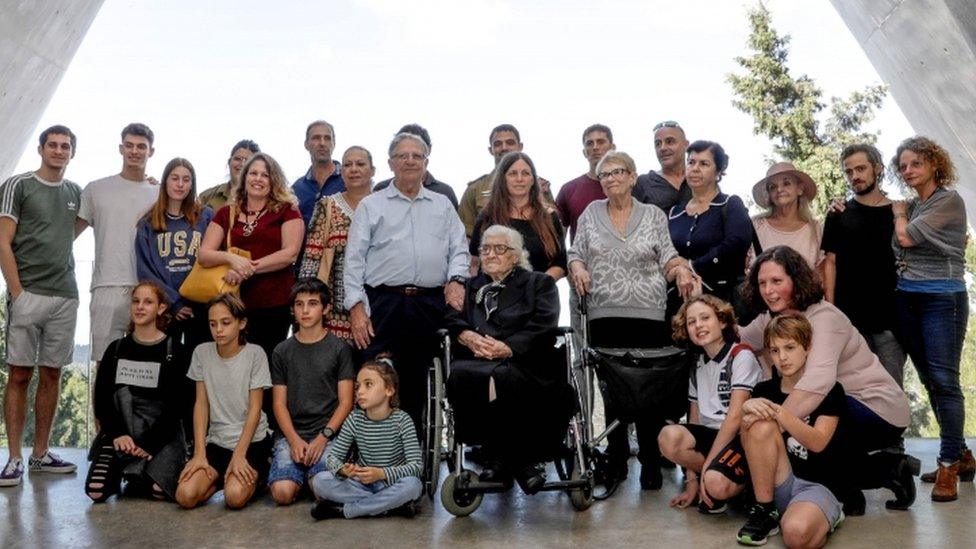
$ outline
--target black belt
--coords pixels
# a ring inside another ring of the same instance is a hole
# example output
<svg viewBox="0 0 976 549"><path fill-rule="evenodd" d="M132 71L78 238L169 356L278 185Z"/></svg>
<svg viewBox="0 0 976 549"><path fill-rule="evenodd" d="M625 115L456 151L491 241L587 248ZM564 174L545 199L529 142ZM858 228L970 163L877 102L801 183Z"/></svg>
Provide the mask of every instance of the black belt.
<svg viewBox="0 0 976 549"><path fill-rule="evenodd" d="M408 296L429 296L443 294L443 288L439 287L429 288L410 285L397 285L399 286L386 285L372 286L366 285L367 290L374 290L380 292Z"/></svg>

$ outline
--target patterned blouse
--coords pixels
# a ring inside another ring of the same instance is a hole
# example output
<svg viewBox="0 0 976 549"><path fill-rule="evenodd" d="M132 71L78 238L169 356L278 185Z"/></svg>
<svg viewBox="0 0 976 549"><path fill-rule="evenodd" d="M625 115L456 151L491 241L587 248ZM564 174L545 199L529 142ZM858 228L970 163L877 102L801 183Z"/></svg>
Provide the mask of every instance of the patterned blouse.
<svg viewBox="0 0 976 549"><path fill-rule="evenodd" d="M322 259L326 249L334 250L333 260L327 280L322 280L329 286L331 310L326 319L326 327L338 336L348 341L352 339L349 311L344 308L344 288L343 284L344 258L350 224L355 210L349 206L342 193L337 193L318 200L309 223L310 228L307 234L304 255L299 274L300 277L317 277ZM331 219L327 220L327 211Z"/></svg>

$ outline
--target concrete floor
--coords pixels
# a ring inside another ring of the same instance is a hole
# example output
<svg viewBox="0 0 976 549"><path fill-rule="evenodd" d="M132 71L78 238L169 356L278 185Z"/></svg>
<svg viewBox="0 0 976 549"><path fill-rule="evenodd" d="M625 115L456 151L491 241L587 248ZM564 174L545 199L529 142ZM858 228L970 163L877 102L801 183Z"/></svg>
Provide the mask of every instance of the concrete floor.
<svg viewBox="0 0 976 549"><path fill-rule="evenodd" d="M736 546L734 535L745 519L736 513L715 517L702 516L694 510L677 511L668 508L668 500L679 490L677 474L666 475L664 489L656 492L640 492L637 481L639 467L633 459L631 477L611 500L596 503L588 512L575 513L565 493L544 493L528 498L516 490L508 494L486 496L481 507L470 517L459 519L448 514L438 502L425 502L420 515L413 519L400 518L341 520L316 523L309 517L309 501L277 509L266 495L240 512L226 511L218 494L207 506L186 512L171 504L127 498L93 506L83 494L84 451L65 449L61 455L81 465L77 475L28 475L20 487L0 489L0 516L7 518L0 530L0 547L241 547L272 546L289 547L323 545L346 547L568 547L589 544L611 548L631 546L712 548ZM887 491L867 492L867 515L848 519L830 540L833 547L895 548L922 547L976 548L976 490L973 483L963 483L958 502L934 504L928 498L929 485L922 486L915 506L908 512L887 511L883 504ZM923 460L927 470L934 461L937 441L910 440L909 451ZM768 546L782 547L781 537L775 536Z"/></svg>

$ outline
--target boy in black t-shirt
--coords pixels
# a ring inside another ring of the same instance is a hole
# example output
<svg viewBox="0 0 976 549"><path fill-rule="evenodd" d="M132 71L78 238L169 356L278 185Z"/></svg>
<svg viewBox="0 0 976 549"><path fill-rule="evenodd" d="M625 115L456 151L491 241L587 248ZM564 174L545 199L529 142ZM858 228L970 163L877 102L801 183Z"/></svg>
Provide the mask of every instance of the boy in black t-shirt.
<svg viewBox="0 0 976 549"><path fill-rule="evenodd" d="M797 314L780 314L768 324L764 334L764 345L780 376L756 385L749 400L743 406L743 425L753 436L742 438L747 460L753 454L773 451L777 453L777 465L773 477L766 471L752 471L752 482L757 503L750 509L747 522L738 533L737 540L745 545L762 545L781 528L787 547L820 547L826 544L828 535L844 520L842 505L827 486L836 487L840 484L839 472L844 470L843 449L834 437L840 419L846 406L844 390L837 382L808 418L800 418L781 406L803 374L812 339L812 327L804 316Z"/></svg>
<svg viewBox="0 0 976 549"><path fill-rule="evenodd" d="M356 374L349 345L326 328L323 320L329 308L329 294L326 285L317 278L302 278L291 290L291 307L298 330L292 337L277 345L272 355L271 376L273 387L273 409L279 428L274 440L271 466L268 481L272 497L278 505L287 505L293 502L301 489L314 475L325 469L326 447L334 438L353 406L353 387Z"/></svg>

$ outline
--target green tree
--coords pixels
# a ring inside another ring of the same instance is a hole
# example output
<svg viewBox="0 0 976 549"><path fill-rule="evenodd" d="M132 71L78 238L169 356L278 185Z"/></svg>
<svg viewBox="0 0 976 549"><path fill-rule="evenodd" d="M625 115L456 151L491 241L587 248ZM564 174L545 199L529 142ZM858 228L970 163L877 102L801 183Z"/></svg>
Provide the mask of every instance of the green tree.
<svg viewBox="0 0 976 549"><path fill-rule="evenodd" d="M876 143L877 134L861 129L873 119L887 92L886 85L874 85L853 93L846 99L831 97L826 117L823 112L828 106L822 100L823 92L811 78L805 75L792 76L788 64L790 36L781 36L773 27L771 15L765 5L761 3L748 11L751 32L747 41L753 55L735 58L736 63L746 71L742 74L729 74L727 78L734 92L733 105L753 118L755 135L764 135L772 141L774 156L792 162L800 169L810 174L818 184L818 195L813 207L815 212L822 212L828 199L846 194L847 186L838 161L839 154L845 145L857 142Z"/></svg>

